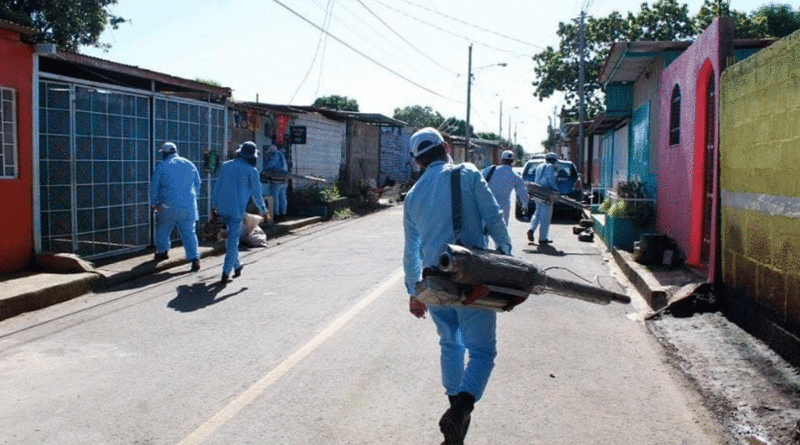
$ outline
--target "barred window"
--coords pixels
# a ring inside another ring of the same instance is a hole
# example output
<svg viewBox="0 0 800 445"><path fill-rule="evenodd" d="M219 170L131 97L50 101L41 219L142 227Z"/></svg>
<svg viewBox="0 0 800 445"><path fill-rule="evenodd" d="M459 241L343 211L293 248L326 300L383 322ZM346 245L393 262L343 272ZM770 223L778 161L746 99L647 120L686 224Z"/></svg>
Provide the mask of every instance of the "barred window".
<svg viewBox="0 0 800 445"><path fill-rule="evenodd" d="M17 177L17 145L16 112L16 97L15 90L7 88L0 87L0 142L2 145L0 148L0 178L7 179L12 179Z"/></svg>
<svg viewBox="0 0 800 445"><path fill-rule="evenodd" d="M669 141L670 145L676 145L680 143L680 120L681 98L680 87L676 84L673 90L671 98L670 121L670 130Z"/></svg>

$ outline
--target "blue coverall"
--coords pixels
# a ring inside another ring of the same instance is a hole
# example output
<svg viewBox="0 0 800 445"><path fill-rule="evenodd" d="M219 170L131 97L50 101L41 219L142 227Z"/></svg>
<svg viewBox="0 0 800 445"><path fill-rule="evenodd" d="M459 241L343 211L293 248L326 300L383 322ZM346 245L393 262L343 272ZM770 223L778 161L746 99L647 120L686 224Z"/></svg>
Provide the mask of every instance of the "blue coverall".
<svg viewBox="0 0 800 445"><path fill-rule="evenodd" d="M508 225L510 212L510 199L511 191L515 189L517 198L519 198L524 207L527 207L528 199L528 195L524 180L514 172L511 166L507 164L503 164L496 167L488 181L489 187L498 203L503 211L503 217L506 225ZM485 179L492 167L490 166L481 171Z"/></svg>
<svg viewBox="0 0 800 445"><path fill-rule="evenodd" d="M201 183L198 170L193 163L175 153L169 156L156 166L151 179L150 200L153 207L157 209L156 217L155 240L157 253L166 253L170 247L170 234L173 228L177 225L184 247L186 259L190 261L199 259L196 229L196 222L199 218L197 203Z"/></svg>
<svg viewBox="0 0 800 445"><path fill-rule="evenodd" d="M534 215L531 220L529 231L532 233L540 226L539 242L548 240L549 231L553 210L553 205L536 198L536 207ZM534 182L542 186L558 192L558 188L555 177L555 166L548 162L544 162L537 166L534 173Z"/></svg>
<svg viewBox="0 0 800 445"><path fill-rule="evenodd" d="M262 214L267 212L261 193L261 186L257 169L242 158L237 158L226 162L222 164L212 195L212 207L216 209L227 228L226 251L223 267L223 273L227 275L241 266L238 255L238 247L241 234L241 227L248 202L251 198Z"/></svg>
<svg viewBox="0 0 800 445"><path fill-rule="evenodd" d="M436 326L440 338L442 382L447 395L455 395L461 392L466 392L474 396L476 401L481 398L493 368L496 354L496 313L492 311L450 306L429 306L428 310ZM405 197L404 212L405 249L404 256L405 284L409 295L415 296L415 284L422 279L422 268L436 265L447 244L456 242L452 224L451 189L451 171L458 166L448 162L433 161ZM461 242L466 247L486 248L484 227L502 252L510 254L512 246L499 206L479 171L472 164L463 164L461 171L462 225ZM464 367L465 351L469 351L469 361Z"/></svg>
<svg viewBox="0 0 800 445"><path fill-rule="evenodd" d="M270 181L264 184L264 193L273 197L274 215L285 215L287 210L287 199L286 195L287 183L284 179L284 181ZM268 150L265 154L263 167L264 171L278 171L284 173L288 173L288 164L283 153L276 149L274 150Z"/></svg>

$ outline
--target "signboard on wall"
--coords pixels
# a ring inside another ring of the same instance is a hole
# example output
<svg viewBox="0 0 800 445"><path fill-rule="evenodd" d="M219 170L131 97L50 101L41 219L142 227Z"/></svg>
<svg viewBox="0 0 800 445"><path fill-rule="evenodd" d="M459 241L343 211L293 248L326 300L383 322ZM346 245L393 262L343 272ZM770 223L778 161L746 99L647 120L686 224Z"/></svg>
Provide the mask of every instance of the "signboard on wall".
<svg viewBox="0 0 800 445"><path fill-rule="evenodd" d="M290 126L290 142L293 144L306 144L306 138L307 126Z"/></svg>

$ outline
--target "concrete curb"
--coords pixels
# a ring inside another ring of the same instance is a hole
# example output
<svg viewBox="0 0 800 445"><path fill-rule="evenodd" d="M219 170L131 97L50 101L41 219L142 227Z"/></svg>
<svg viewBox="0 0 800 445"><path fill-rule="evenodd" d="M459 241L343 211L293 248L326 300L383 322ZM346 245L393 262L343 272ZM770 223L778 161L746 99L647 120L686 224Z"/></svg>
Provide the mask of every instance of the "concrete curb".
<svg viewBox="0 0 800 445"><path fill-rule="evenodd" d="M127 258L97 267L94 271L78 273L38 273L22 274L16 277L12 277L0 283L0 321L25 313L41 309L76 298L92 291L97 291L124 283L137 278L187 264L182 255L158 262L152 260L152 251L132 258ZM266 231L269 238L276 238L299 228L322 221L321 216L284 222L268 227ZM200 258L224 254L226 245L222 242L200 247Z"/></svg>
<svg viewBox="0 0 800 445"><path fill-rule="evenodd" d="M696 272L685 266L662 270L652 270L636 262L630 252L619 250L613 247L611 251L616 262L623 272L654 311L660 311L666 308L672 303L690 295L696 290L699 285L703 284L707 281Z"/></svg>

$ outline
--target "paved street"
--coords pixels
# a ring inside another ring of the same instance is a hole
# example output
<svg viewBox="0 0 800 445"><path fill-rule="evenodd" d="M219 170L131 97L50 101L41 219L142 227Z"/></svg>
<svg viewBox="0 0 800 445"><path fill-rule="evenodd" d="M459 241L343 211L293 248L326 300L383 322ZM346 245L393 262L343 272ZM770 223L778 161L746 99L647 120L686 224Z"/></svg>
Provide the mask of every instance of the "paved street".
<svg viewBox="0 0 800 445"><path fill-rule="evenodd" d="M402 279L402 206L359 218L310 226L272 242L269 248L242 252L244 275L223 288L218 286L222 257L206 259L196 275L183 266L119 287L0 322L0 444L440 444L437 422L447 403L439 383L437 335L430 319L418 320L409 314ZM498 315L498 357L492 379L474 414L467 444L719 444L719 429L636 315L639 302L603 306L546 294L532 297L512 312ZM510 221L515 254L560 277L587 281L622 292L596 244L578 242L569 223L552 226L553 249L544 250L526 243L524 223Z"/></svg>

